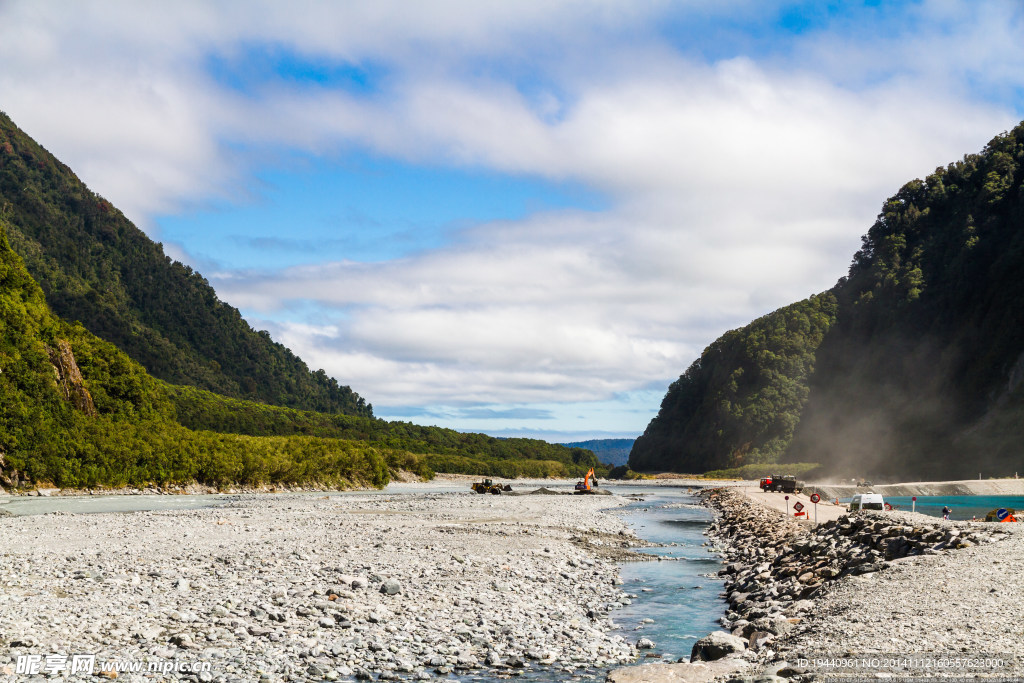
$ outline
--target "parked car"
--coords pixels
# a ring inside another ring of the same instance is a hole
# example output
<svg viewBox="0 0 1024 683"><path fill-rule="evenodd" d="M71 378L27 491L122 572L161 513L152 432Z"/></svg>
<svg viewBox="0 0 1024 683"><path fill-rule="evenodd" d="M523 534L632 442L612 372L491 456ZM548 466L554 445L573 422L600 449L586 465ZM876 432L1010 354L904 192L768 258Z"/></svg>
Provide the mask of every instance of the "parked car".
<svg viewBox="0 0 1024 683"><path fill-rule="evenodd" d="M873 493L857 494L853 496L849 508L850 512L865 510L883 510L887 509L881 494Z"/></svg>

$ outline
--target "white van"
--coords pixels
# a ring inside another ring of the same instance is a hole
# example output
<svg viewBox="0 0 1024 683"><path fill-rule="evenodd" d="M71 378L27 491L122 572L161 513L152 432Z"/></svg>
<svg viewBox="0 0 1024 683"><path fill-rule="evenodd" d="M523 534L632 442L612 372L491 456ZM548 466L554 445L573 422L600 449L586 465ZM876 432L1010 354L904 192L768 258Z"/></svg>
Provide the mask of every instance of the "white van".
<svg viewBox="0 0 1024 683"><path fill-rule="evenodd" d="M884 510L885 506L882 495L875 493L868 493L864 494L857 494L853 496L849 508L850 512L865 510Z"/></svg>

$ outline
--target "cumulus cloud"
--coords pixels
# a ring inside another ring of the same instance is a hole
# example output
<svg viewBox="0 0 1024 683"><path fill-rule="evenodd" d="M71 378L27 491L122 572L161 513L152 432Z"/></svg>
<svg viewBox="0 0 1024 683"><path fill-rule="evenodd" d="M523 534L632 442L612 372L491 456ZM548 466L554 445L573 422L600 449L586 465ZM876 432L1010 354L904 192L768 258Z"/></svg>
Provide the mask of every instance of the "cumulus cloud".
<svg viewBox="0 0 1024 683"><path fill-rule="evenodd" d="M380 263L334 262L274 271L207 272L223 299L251 313L314 367L322 367L379 405L535 405L555 400L587 402L667 382L681 372L715 336L758 315L827 288L841 275L883 200L904 182L975 149L1022 114L998 93L1024 85L1021 11L1011 3L917 2L879 31L871 10L786 41L786 49L705 58L663 31L663 21L713 21L716 16L773 17L786 3L595 3L566 2L308 3L299 11L276 2L48 4L12 1L0 8L0 107L138 223L152 232L154 215L217 198L245 201L253 156L292 148L337 159L354 148L415 164L473 169L584 185L608 198L607 210L544 212L519 220L468 226L439 248ZM254 48L365 67L374 80L365 92L269 77L242 90L220 81L208 68L211 58L237 64ZM288 309L313 305L320 314L311 324L288 321ZM501 408L493 417L541 417L536 408ZM175 254L188 255L188 245L170 245ZM304 245L300 235L280 237Z"/></svg>

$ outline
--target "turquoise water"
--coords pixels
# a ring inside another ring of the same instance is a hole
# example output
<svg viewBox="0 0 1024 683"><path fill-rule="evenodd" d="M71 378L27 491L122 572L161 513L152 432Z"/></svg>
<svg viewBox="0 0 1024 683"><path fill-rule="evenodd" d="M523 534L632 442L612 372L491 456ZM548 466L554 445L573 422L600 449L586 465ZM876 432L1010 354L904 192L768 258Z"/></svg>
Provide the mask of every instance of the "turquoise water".
<svg viewBox="0 0 1024 683"><path fill-rule="evenodd" d="M970 521L975 516L980 520L984 520L985 515L994 509L1003 508L1013 508L1020 512L1024 512L1024 496L995 496L917 496L915 511L924 514L941 518L941 510L945 505L953 509L949 519L959 521ZM908 495L899 497L886 497L885 500L900 510L910 511L912 507L912 499Z"/></svg>
<svg viewBox="0 0 1024 683"><path fill-rule="evenodd" d="M623 563L620 568L626 592L637 595L632 604L614 613L611 618L620 626L619 634L634 642L643 636L657 644L647 657L674 661L689 654L696 640L719 628L718 620L725 612L725 603L719 595L723 584L716 574L722 565L721 557L702 545L708 540L703 534L713 517L710 510L699 506L697 497L683 489L668 489L661 487L642 492L632 488L614 492L624 495L640 493L645 498L622 509L619 514L643 539L672 545L661 548L643 549L644 553L667 558L661 561Z"/></svg>

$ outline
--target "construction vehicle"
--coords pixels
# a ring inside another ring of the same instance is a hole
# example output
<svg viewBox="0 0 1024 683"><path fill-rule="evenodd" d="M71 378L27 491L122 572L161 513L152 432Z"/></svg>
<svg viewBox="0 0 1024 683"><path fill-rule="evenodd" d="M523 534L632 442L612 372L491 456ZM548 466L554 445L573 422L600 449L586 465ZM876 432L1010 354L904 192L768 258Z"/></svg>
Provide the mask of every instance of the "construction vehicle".
<svg viewBox="0 0 1024 683"><path fill-rule="evenodd" d="M760 480L760 487L763 491L768 492L798 493L804 488L804 483L796 480L795 477L788 475L770 475Z"/></svg>
<svg viewBox="0 0 1024 683"><path fill-rule="evenodd" d="M508 484L503 485L495 483L490 479L485 479L481 482L472 483L472 490L477 493L482 494L490 493L495 495L499 495L504 491L512 491L512 487Z"/></svg>
<svg viewBox="0 0 1024 683"><path fill-rule="evenodd" d="M594 469L592 466L586 474L584 479L576 482L574 494L592 494L598 485L595 475Z"/></svg>

